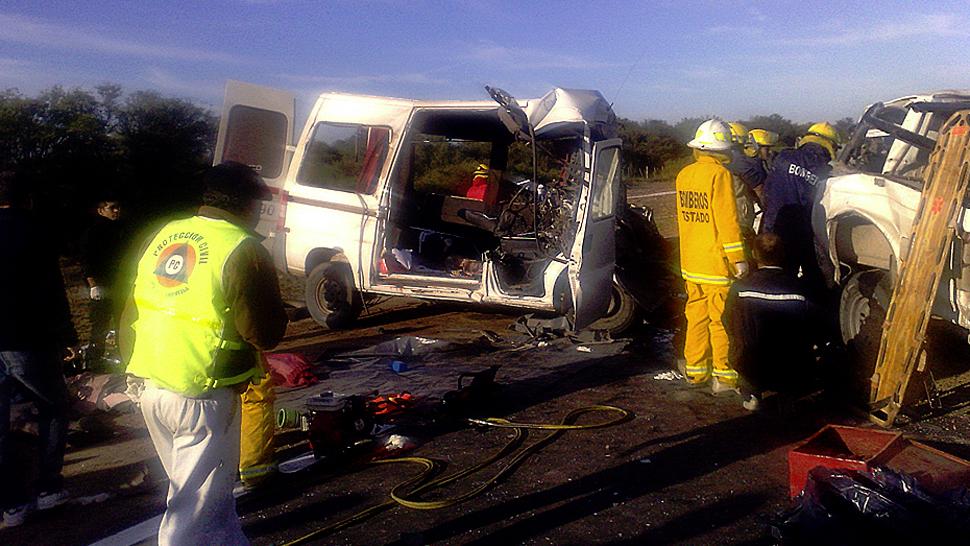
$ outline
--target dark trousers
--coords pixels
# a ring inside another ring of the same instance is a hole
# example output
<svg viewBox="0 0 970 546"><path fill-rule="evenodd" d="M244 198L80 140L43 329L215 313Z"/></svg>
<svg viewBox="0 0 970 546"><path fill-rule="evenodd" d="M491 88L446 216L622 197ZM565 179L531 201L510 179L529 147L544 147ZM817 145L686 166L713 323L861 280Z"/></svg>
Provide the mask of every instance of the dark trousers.
<svg viewBox="0 0 970 546"><path fill-rule="evenodd" d="M116 329L116 312L114 300L110 298L105 298L101 300L90 300L89 317L91 324L91 328L90 343L93 345L90 357L94 359L98 359L103 355L106 335L109 330Z"/></svg>
<svg viewBox="0 0 970 546"><path fill-rule="evenodd" d="M69 398L57 352L49 350L0 351L0 506L4 509L26 503L31 493L58 491L62 486L62 471L68 425L67 413ZM10 430L11 402L16 391L35 404L38 412L39 444L39 471L37 483L32 487L23 479L28 469L16 468L13 459Z"/></svg>
<svg viewBox="0 0 970 546"><path fill-rule="evenodd" d="M782 208L774 226L769 230L781 238L785 254L785 260L784 267L791 275L796 276L801 272L801 282L807 292L807 296L814 301L824 301L827 290L827 285L824 274L819 263L819 253L824 253L824 249L818 248L812 228L809 211L797 206L789 205Z"/></svg>

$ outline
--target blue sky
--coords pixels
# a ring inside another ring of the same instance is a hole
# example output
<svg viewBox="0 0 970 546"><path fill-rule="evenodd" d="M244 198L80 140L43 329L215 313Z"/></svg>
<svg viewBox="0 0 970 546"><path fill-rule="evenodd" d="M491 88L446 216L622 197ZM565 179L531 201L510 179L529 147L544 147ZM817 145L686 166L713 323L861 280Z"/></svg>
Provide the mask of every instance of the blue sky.
<svg viewBox="0 0 970 546"><path fill-rule="evenodd" d="M555 86L600 89L623 117L677 120L683 117L715 114L731 119L776 112L799 121L858 116L866 104L911 93L946 88L970 88L970 2L953 2L635 1L374 0L44 1L8 0L0 4L0 88L16 87L28 95L53 84L88 87L104 82L118 82L128 90L151 89L219 108L225 80L235 79L297 91L304 111L317 93L328 90L420 98L486 98L482 85L497 85L520 97L538 96Z"/></svg>

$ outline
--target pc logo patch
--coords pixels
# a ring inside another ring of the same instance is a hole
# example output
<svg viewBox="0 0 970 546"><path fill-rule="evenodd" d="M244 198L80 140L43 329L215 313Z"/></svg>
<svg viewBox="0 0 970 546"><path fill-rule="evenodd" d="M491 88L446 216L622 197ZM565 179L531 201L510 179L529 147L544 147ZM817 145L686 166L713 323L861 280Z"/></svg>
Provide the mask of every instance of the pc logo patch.
<svg viewBox="0 0 970 546"><path fill-rule="evenodd" d="M197 262L197 255L195 249L187 243L178 243L166 247L159 256L154 273L158 281L162 286L170 288L186 284Z"/></svg>

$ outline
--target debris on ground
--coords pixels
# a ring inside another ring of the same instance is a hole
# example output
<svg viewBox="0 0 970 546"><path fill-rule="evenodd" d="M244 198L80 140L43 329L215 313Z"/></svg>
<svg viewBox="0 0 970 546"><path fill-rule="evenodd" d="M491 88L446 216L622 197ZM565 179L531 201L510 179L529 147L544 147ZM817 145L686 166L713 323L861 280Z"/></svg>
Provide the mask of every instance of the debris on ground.
<svg viewBox="0 0 970 546"><path fill-rule="evenodd" d="M685 379L684 376L677 371L673 370L669 370L664 372L659 373L653 376L653 380L672 381L680 381Z"/></svg>
<svg viewBox="0 0 970 546"><path fill-rule="evenodd" d="M267 367L275 385L281 388L298 388L316 384L319 380L313 372L310 363L302 355L295 353L272 353L266 355Z"/></svg>
<svg viewBox="0 0 970 546"><path fill-rule="evenodd" d="M129 377L122 373L108 374L98 374L90 372L84 372L67 379L67 385L74 401L73 407L78 412L85 415L98 411L128 412L133 410L137 402L137 388L129 388Z"/></svg>

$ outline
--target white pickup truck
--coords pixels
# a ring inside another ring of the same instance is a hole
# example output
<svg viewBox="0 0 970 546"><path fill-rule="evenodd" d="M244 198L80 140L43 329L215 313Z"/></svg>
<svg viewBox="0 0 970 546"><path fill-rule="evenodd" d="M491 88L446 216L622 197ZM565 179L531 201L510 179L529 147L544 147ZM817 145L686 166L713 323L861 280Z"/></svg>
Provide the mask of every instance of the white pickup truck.
<svg viewBox="0 0 970 546"><path fill-rule="evenodd" d="M846 146L840 151L832 176L827 180L813 215L814 230L821 247L827 250L830 280L842 287L840 306L840 325L844 342L873 358L878 350L880 335L896 272L908 249L912 223L920 201L924 170L941 126L956 111L970 108L970 91L940 91L935 93L908 96L868 106ZM970 250L964 247L970 239L970 216L964 206L949 248L950 259L934 303L933 315L970 329Z"/></svg>
<svg viewBox="0 0 970 546"><path fill-rule="evenodd" d="M500 90L489 90L494 101L429 101L330 93L318 97L294 146L294 94L240 82L228 82L214 161L235 160L255 167L275 192L274 200L265 206L259 229L265 236L281 270L306 277L306 304L314 320L333 329L351 325L369 296L402 296L514 307L570 314L576 330L605 319L602 329L630 326L636 301L614 279L616 226L629 223L630 207L626 206L621 182L620 149L615 116L608 102L596 91L555 89L539 99L517 101ZM653 227L649 212L638 220ZM631 271L640 278L648 278L649 272Z"/></svg>

